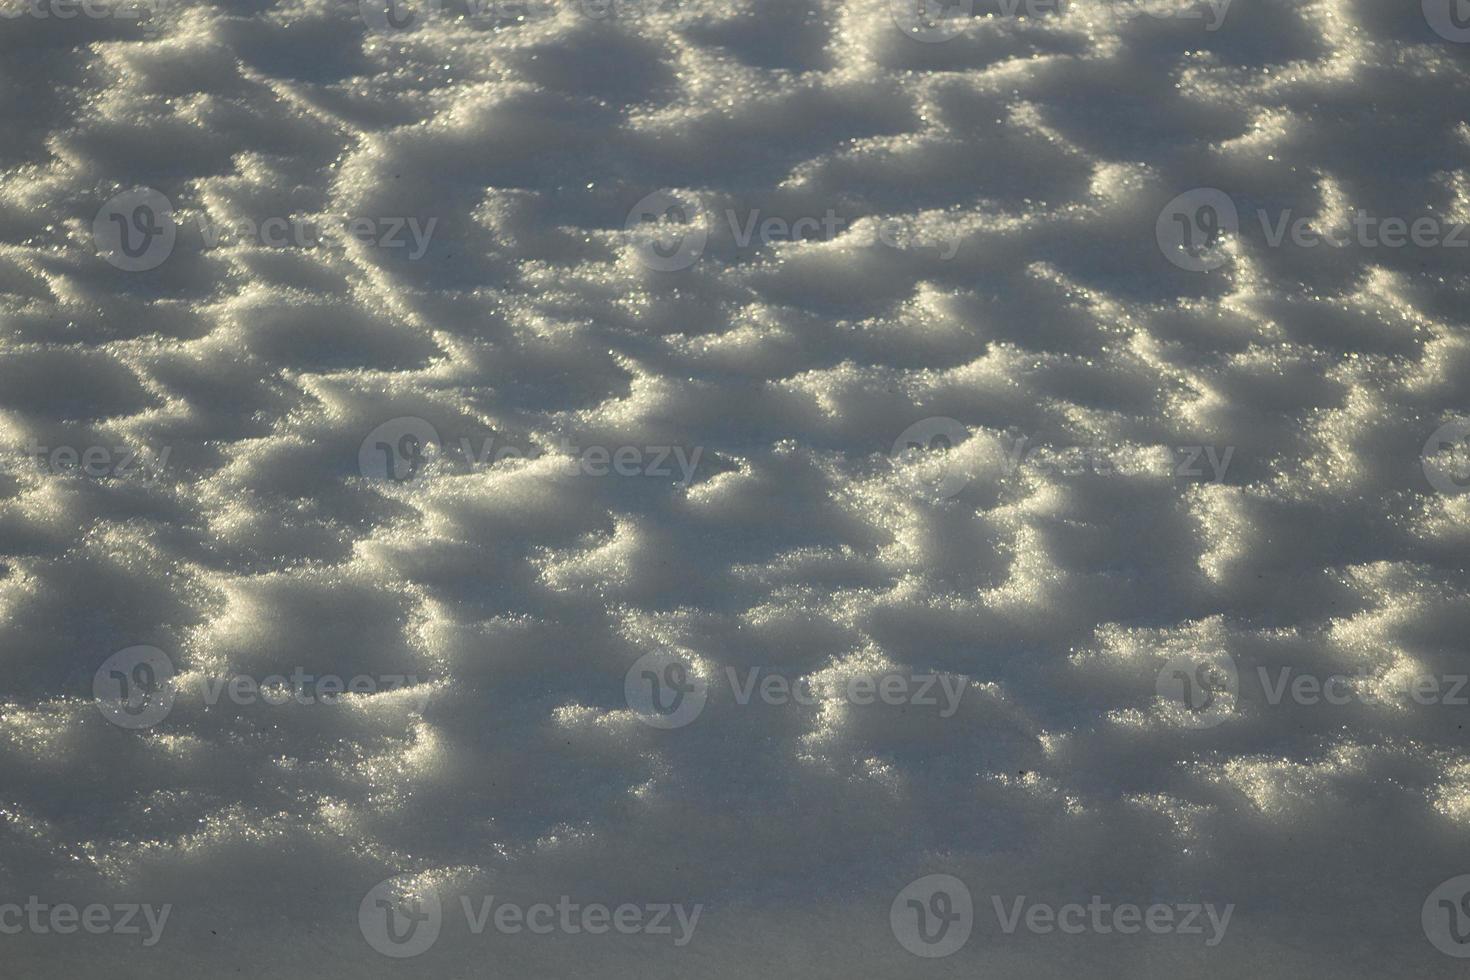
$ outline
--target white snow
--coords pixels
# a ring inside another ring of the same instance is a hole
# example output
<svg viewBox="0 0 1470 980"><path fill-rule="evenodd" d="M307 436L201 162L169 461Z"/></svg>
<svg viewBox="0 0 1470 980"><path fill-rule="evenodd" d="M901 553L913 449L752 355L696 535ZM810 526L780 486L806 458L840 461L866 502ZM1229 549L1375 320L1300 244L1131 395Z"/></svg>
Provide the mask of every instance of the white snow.
<svg viewBox="0 0 1470 980"><path fill-rule="evenodd" d="M1470 218L1470 15L1463 0L975 0L949 21L880 0L364 0L0 0L0 978L260 977L1458 977L1470 952L1470 858L1469 655L1470 248L1453 244ZM135 905L137 932L116 929L116 906Z"/></svg>

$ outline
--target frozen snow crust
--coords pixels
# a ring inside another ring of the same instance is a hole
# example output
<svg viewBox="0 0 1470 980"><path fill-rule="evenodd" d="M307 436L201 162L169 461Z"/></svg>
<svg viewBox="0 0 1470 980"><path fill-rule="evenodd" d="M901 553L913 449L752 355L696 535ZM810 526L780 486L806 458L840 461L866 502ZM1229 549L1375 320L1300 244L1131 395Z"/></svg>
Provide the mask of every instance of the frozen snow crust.
<svg viewBox="0 0 1470 980"><path fill-rule="evenodd" d="M1460 977L1470 950L1470 793L1467 576L1470 253L1450 241L1470 218L1470 21L1436 0L972 3L970 16L937 19L877 0L586 0L370 4L163 0L134 9L0 0L0 626L0 976L22 978L265 977ZM1425 234L1393 246L1393 218Z"/></svg>

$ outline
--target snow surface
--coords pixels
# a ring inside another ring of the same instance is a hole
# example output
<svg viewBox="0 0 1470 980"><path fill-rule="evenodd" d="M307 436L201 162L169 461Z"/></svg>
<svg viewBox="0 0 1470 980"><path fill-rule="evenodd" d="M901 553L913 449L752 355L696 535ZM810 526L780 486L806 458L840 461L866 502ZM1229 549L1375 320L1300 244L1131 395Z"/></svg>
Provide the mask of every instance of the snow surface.
<svg viewBox="0 0 1470 980"><path fill-rule="evenodd" d="M1441 244L1272 241L1280 215L1343 228L1358 213L1456 228L1470 219L1470 18L1462 0L973 1L971 15L938 20L886 0L420 0L394 8L321 0L117 0L0 0L0 977L33 978L1463 977L1470 804L1467 571L1470 251ZM993 906L1229 905L1225 932L1004 929ZM469 928L488 896L496 903L669 906L672 932ZM160 936L13 925L29 902L171 907ZM366 680L344 696L251 696L292 674ZM373 924L437 901L442 914L406 949ZM949 916L968 893L973 912L939 945L912 929L919 910Z"/></svg>

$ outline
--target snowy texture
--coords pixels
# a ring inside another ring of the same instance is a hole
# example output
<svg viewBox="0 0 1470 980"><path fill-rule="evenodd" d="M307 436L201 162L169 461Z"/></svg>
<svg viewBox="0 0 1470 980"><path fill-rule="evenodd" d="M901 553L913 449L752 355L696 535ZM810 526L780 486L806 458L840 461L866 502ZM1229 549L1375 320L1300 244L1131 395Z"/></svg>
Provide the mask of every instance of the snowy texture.
<svg viewBox="0 0 1470 980"><path fill-rule="evenodd" d="M1122 977L1462 977L1470 945L1469 601L1470 435L1470 17L1463 0L979 0L929 5L868 0L400 0L396 6L305 0L0 0L0 976L21 978Z"/></svg>

